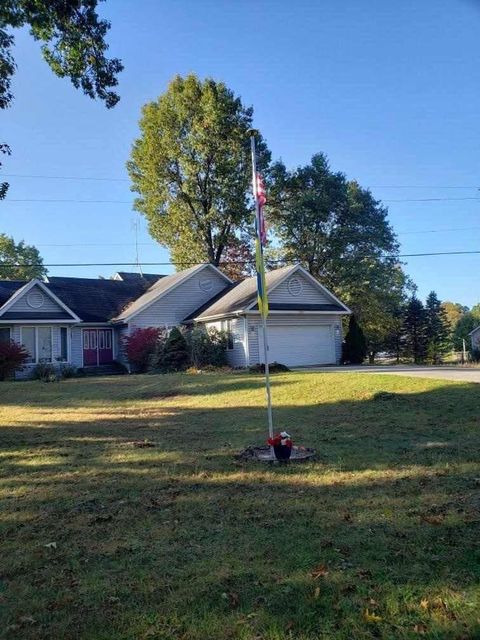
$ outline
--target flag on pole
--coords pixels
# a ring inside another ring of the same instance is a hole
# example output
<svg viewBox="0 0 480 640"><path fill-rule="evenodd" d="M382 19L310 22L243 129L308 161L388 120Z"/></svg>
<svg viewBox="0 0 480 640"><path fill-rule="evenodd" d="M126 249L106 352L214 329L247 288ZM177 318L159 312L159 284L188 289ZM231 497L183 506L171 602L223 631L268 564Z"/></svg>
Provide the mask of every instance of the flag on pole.
<svg viewBox="0 0 480 640"><path fill-rule="evenodd" d="M263 253L263 248L266 244L266 229L263 209L266 202L266 194L263 180L260 174L256 173L255 187L256 209L256 261L257 283L257 294L259 311L265 319L269 312L267 292L266 288L265 269Z"/></svg>

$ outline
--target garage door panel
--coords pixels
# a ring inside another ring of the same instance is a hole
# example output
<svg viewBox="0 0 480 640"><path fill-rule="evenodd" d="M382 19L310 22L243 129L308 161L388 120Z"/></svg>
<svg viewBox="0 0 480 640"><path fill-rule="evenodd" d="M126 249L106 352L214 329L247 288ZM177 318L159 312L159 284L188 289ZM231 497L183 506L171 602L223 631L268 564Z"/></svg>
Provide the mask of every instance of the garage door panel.
<svg viewBox="0 0 480 640"><path fill-rule="evenodd" d="M335 364L335 352L332 325L268 325L268 359L270 363L277 362L291 366L303 366L319 364ZM260 331L261 343L260 359L263 360L263 337Z"/></svg>

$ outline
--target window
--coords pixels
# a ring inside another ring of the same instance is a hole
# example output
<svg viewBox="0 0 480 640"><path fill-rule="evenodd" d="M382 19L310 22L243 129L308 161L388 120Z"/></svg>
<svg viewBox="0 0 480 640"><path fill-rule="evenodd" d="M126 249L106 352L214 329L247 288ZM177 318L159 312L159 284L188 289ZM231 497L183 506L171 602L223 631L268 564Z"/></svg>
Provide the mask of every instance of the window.
<svg viewBox="0 0 480 640"><path fill-rule="evenodd" d="M40 327L36 328L37 334L38 356L38 362L52 362L52 328L47 326L48 327Z"/></svg>
<svg viewBox="0 0 480 640"><path fill-rule="evenodd" d="M105 333L103 330L99 330L98 335L98 348L100 349L104 349L105 347Z"/></svg>
<svg viewBox="0 0 480 640"><path fill-rule="evenodd" d="M36 332L34 327L22 327L21 332L21 341L30 356L27 362L32 363L36 362L37 358L36 341Z"/></svg>
<svg viewBox="0 0 480 640"><path fill-rule="evenodd" d="M64 362L68 361L68 335L66 327L60 327L60 350L59 359Z"/></svg>
<svg viewBox="0 0 480 640"><path fill-rule="evenodd" d="M10 342L11 338L10 332L10 328L8 327L0 327L0 344L6 344Z"/></svg>
<svg viewBox="0 0 480 640"><path fill-rule="evenodd" d="M222 331L226 332L227 336L227 350L233 350L234 348L234 335L232 329L232 321L230 320L225 320L227 321L222 321L221 326Z"/></svg>
<svg viewBox="0 0 480 640"><path fill-rule="evenodd" d="M111 349L112 347L112 339L111 341L112 336L112 332L109 330L108 329L105 333L105 348L107 349Z"/></svg>
<svg viewBox="0 0 480 640"><path fill-rule="evenodd" d="M30 357L27 362L31 363L44 362L52 362L52 326L44 326L42 327L21 327L21 341L28 352Z"/></svg>

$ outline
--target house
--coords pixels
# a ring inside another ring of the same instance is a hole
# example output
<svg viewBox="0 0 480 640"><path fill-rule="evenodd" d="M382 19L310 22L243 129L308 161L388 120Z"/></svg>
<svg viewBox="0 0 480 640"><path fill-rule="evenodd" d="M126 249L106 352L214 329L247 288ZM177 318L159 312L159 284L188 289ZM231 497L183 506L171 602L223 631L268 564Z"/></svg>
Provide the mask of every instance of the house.
<svg viewBox="0 0 480 640"><path fill-rule="evenodd" d="M201 264L171 275L118 273L111 279L50 277L45 281L0 281L0 341L13 340L24 345L30 355L30 362L17 377L29 377L33 367L40 362L69 363L79 368L103 368L117 361L127 364L123 350L123 339L138 328L153 327L194 326L219 327L229 332L228 359L232 366L243 367L263 361L263 336L261 318L257 306L255 277L235 284L213 265ZM269 272L266 277L270 308L268 320L269 336L269 360L292 365L327 364L340 362L342 336L341 316L350 313L348 308L300 266L286 267Z"/></svg>
<svg viewBox="0 0 480 640"><path fill-rule="evenodd" d="M471 337L471 345L472 351L475 350L480 350L480 326L479 326L469 333L470 339Z"/></svg>

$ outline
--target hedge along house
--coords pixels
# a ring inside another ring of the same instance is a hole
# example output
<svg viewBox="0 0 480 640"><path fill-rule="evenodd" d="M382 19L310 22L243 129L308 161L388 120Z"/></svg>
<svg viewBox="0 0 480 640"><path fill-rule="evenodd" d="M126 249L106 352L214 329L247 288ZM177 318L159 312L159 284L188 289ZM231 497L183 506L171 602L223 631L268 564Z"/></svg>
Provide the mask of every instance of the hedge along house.
<svg viewBox="0 0 480 640"><path fill-rule="evenodd" d="M28 377L37 363L51 363L58 366L67 363L76 367L107 371L116 360L128 366L123 351L123 339L138 328L157 327L168 329L177 325L219 327L229 332L228 359L232 366L242 367L261 362L263 350L260 316L256 304L256 278L251 278L235 284L213 265L202 264L171 275L118 273L111 279L51 277L46 281L0 281L0 341L13 340L24 345L31 356L28 365L17 377ZM271 271L266 276L271 311L268 320L270 350L269 362L278 361L290 365L329 364L339 362L341 353L341 316L350 311L299 265Z"/></svg>
<svg viewBox="0 0 480 640"><path fill-rule="evenodd" d="M267 321L269 363L278 362L291 366L338 364L341 359L342 335L342 315L351 314L351 310L322 285L301 266L297 265L274 270L265 274L270 309ZM228 359L231 366L244 367L263 362L264 354L262 323L257 303L256 276L231 286L190 316L185 322L226 330L229 334Z"/></svg>

